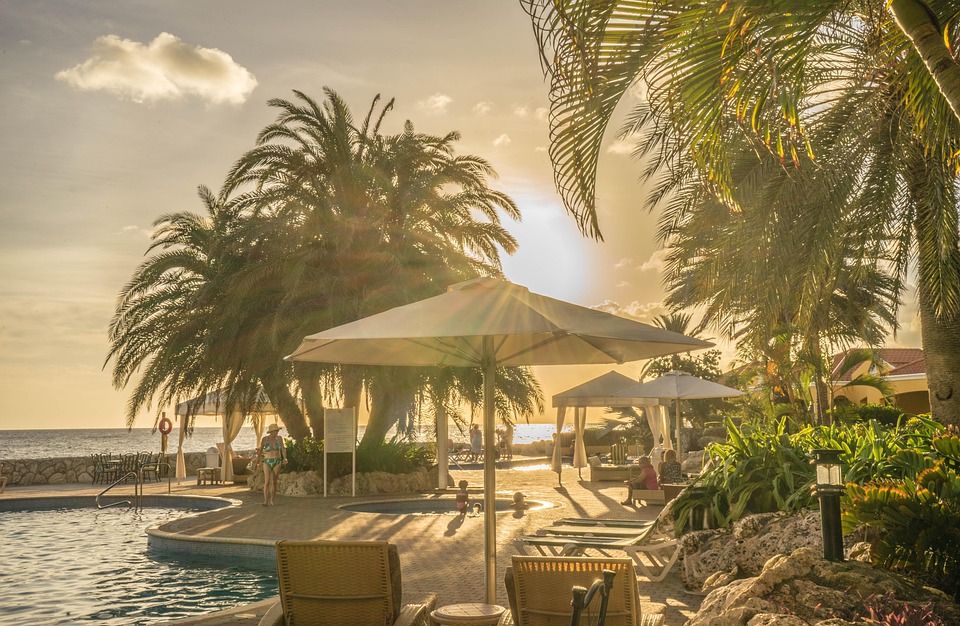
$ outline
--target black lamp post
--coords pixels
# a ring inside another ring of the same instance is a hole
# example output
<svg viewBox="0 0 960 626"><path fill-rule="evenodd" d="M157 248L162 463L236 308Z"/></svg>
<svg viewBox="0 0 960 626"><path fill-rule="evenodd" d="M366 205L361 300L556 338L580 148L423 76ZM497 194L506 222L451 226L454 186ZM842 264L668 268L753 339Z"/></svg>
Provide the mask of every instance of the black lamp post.
<svg viewBox="0 0 960 626"><path fill-rule="evenodd" d="M843 483L839 450L819 449L813 451L815 456L816 472L815 494L819 497L821 515L822 535L824 554L826 560L838 562L844 560L840 504L840 496L845 491Z"/></svg>

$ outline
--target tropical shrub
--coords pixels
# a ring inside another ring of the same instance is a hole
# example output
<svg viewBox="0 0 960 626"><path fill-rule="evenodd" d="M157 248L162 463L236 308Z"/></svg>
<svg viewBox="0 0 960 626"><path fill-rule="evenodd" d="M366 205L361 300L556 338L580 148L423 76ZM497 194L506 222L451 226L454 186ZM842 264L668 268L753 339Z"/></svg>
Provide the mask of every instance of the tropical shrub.
<svg viewBox="0 0 960 626"><path fill-rule="evenodd" d="M431 467L435 462L435 454L431 448L414 443L393 440L384 442L363 443L357 447L357 472L370 472L379 471L398 474L411 472L423 467ZM289 461L285 471L323 471L323 441L307 437L300 440L287 442L287 456ZM349 454L336 454L332 453L328 456L327 477L331 479L350 474L352 467L352 461Z"/></svg>
<svg viewBox="0 0 960 626"><path fill-rule="evenodd" d="M727 441L707 446L705 469L695 482L695 488L684 491L675 501L676 530L679 535L693 528L689 521L699 518L704 508L712 526L725 527L748 514L781 511L797 511L817 505L811 490L816 476L811 453L814 449L839 449L846 483L863 484L883 479L901 480L928 467L926 459L941 426L928 418L912 418L893 427L885 427L875 421L802 427L785 416L774 421L746 422L738 426L730 419L726 419Z"/></svg>
<svg viewBox="0 0 960 626"><path fill-rule="evenodd" d="M859 421L864 422L875 421L884 426L895 426L905 415L904 411L898 407L889 405L867 404L863 405L853 404L845 404L834 409L834 419L847 423Z"/></svg>
<svg viewBox="0 0 960 626"><path fill-rule="evenodd" d="M864 485L847 484L847 494L849 501L843 512L844 528L849 531L861 525L871 531L871 555L876 565L915 577L960 599L960 477L956 471L960 461L960 438L950 433L933 438L925 454L918 450L904 450L900 455L901 466L908 473L901 480L882 480Z"/></svg>

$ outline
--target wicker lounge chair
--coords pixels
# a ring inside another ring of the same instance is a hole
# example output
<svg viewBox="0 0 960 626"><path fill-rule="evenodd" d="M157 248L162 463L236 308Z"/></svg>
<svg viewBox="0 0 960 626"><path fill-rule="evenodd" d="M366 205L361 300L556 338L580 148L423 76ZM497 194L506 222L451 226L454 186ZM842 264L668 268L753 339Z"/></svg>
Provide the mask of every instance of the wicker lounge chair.
<svg viewBox="0 0 960 626"><path fill-rule="evenodd" d="M598 456L591 456L587 458L590 471L590 482L607 481L620 481L629 480L632 476L633 466L629 465L605 465Z"/></svg>
<svg viewBox="0 0 960 626"><path fill-rule="evenodd" d="M532 547L540 554L546 556L580 556L592 551L608 557L618 552L626 553L644 575L653 582L659 582L668 575L680 554L679 542L663 535L659 528L659 517L656 522L641 528L606 526L583 527L580 535L576 531L582 528L576 525L561 525L544 527L535 535L523 536L513 542L520 553L527 554L527 547Z"/></svg>
<svg viewBox="0 0 960 626"><path fill-rule="evenodd" d="M610 592L606 616L606 626L661 626L664 618L662 613L644 612L641 607L633 562L628 559L608 559L573 557L539 557L515 556L505 578L511 606L501 619L499 626L549 626L570 624L573 611L571 604L571 590L574 585L588 587L608 569L616 573ZM581 617L581 624L588 624L593 617L588 610Z"/></svg>
<svg viewBox="0 0 960 626"><path fill-rule="evenodd" d="M402 595L399 556L395 545L386 542L296 541L278 541L276 547L279 589L281 602L273 606L261 620L260 626L308 625L329 626L349 624L359 626L429 626L430 613L436 602L435 596L430 596L424 603L401 606Z"/></svg>

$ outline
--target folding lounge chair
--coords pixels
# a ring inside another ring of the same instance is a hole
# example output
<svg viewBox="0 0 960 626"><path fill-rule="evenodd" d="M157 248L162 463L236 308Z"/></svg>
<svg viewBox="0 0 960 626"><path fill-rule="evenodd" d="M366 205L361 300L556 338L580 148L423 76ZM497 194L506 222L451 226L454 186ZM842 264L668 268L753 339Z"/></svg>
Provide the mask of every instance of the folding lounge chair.
<svg viewBox="0 0 960 626"><path fill-rule="evenodd" d="M523 536L513 542L520 553L527 554L528 545L544 556L581 556L591 551L610 557L617 552L626 553L634 562L637 568L652 582L660 582L667 576L679 557L680 543L663 535L658 529L659 520L645 528L588 527L580 534L574 533L578 527L570 525L540 528L537 535Z"/></svg>
<svg viewBox="0 0 960 626"><path fill-rule="evenodd" d="M296 541L278 541L276 548L280 603L273 606L261 620L260 626L285 626L302 625L329 626L349 624L357 626L425 626L429 624L429 615L436 602L436 596L430 596L424 603L401 606L402 595L399 556L395 545L386 542Z"/></svg>
<svg viewBox="0 0 960 626"><path fill-rule="evenodd" d="M662 626L664 615L656 613L644 613L641 608L633 563L628 559L608 559L573 557L546 557L514 556L505 580L512 607L501 619L498 626L553 626L570 624L574 609L571 605L571 590L573 586L589 587L606 570L614 571L615 577L609 595L605 622L607 626ZM581 616L581 625L589 624L595 616L586 611Z"/></svg>
<svg viewBox="0 0 960 626"><path fill-rule="evenodd" d="M645 528L655 523L655 520L622 519L606 518L580 518L573 517L569 518L562 518L554 522L555 525L599 526L639 528Z"/></svg>

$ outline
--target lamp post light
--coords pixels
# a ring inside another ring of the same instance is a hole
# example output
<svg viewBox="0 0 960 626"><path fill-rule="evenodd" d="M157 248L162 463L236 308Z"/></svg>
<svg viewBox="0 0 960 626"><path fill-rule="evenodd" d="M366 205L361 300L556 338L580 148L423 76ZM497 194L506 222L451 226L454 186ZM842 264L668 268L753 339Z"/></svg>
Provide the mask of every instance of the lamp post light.
<svg viewBox="0 0 960 626"><path fill-rule="evenodd" d="M839 450L821 449L814 450L816 469L816 480L815 491L820 503L823 548L825 560L837 562L844 560L842 531L841 524L840 495L845 491L843 483Z"/></svg>

